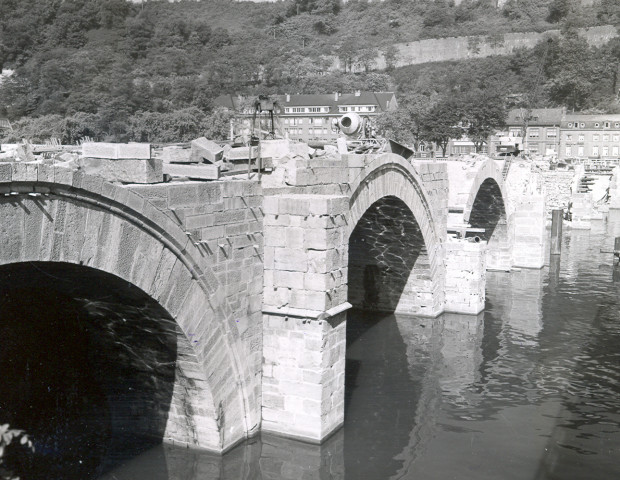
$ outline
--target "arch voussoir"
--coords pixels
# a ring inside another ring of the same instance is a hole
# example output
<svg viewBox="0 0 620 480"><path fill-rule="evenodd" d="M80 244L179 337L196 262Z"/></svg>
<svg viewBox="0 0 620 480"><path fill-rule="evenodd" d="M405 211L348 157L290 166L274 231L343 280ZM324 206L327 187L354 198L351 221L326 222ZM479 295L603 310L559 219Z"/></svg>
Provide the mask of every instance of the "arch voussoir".
<svg viewBox="0 0 620 480"><path fill-rule="evenodd" d="M375 157L351 184L350 209L346 220L347 226L347 239L351 238L353 231L370 207L383 199L392 197L400 200L408 208L416 222L424 242L417 265L421 265L424 273L416 272L415 287L408 281L404 291L409 298L401 297L399 304L406 305L411 313L433 316L440 314L443 309L443 293L444 271L435 267L442 263L443 250L441 249L442 239L437 230L433 210L430 206L429 196L424 187L421 177L409 162L396 154L386 154Z"/></svg>
<svg viewBox="0 0 620 480"><path fill-rule="evenodd" d="M3 247L0 251L0 264L16 263L22 261L71 263L103 271L130 282L154 299L175 319L179 334L179 351L184 353L177 368L188 373L187 386L174 385L179 395L193 384L197 385L189 396L194 413L190 433L182 418L187 412L174 411L181 403L173 405L170 416L169 438L214 450L221 451L248 435L248 418L256 417L247 400L246 374L243 363L234 350L237 346L230 324L231 308L222 286L209 266L210 257L204 257L177 222L159 210L141 195L122 186L110 184L102 179L60 167L34 164L11 164L8 175L1 175L0 187L14 194L0 198L0 237Z"/></svg>

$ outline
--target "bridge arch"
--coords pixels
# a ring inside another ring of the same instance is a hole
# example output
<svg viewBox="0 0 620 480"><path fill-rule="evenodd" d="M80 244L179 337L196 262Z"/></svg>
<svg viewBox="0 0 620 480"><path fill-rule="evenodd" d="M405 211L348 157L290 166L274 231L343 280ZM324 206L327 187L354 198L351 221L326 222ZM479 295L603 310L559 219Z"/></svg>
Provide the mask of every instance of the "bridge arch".
<svg viewBox="0 0 620 480"><path fill-rule="evenodd" d="M481 162L470 163L458 162L448 162L448 168L450 188L449 201L449 231L459 231L465 236L477 236L488 242L487 251L487 269L508 270L511 265L511 219L508 198L502 172L494 160L488 158Z"/></svg>
<svg viewBox="0 0 620 480"><path fill-rule="evenodd" d="M379 310L387 310L431 316L439 315L444 307L443 288L443 240L438 233L433 210L419 174L411 164L396 154L389 153L373 158L351 183L351 193L346 221L349 246L349 296L356 307L366 299L366 305L373 302L371 290L381 290L376 283L395 273L401 277L397 289L399 298L385 300L374 298ZM375 256L366 251L369 246L366 241L375 242L380 236L386 249L382 255L386 260L383 265L370 265L368 261ZM393 232L372 230L383 222L391 226ZM404 260L398 266L387 257ZM384 285L383 291L394 290L394 285ZM384 275L380 272L382 268L389 271Z"/></svg>
<svg viewBox="0 0 620 480"><path fill-rule="evenodd" d="M106 182L101 178L46 165L13 163L0 165L0 237L3 247L0 251L0 266L9 265L65 263L106 273L139 289L160 305L174 320L178 331L177 352L177 369L171 408L169 412L165 435L170 440L220 451L232 446L256 427L256 413L252 411L248 398L245 367L235 350L234 320L221 286L206 260L178 224L139 195L125 188Z"/></svg>

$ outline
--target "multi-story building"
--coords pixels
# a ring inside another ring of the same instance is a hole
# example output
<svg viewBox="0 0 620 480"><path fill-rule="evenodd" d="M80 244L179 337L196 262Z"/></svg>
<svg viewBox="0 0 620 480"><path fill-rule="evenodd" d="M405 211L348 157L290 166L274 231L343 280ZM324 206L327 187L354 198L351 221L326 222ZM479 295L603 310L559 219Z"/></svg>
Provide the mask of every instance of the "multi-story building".
<svg viewBox="0 0 620 480"><path fill-rule="evenodd" d="M560 146L560 159L574 159L578 161L616 159L620 157L620 115L599 115L567 114L562 122Z"/></svg>
<svg viewBox="0 0 620 480"><path fill-rule="evenodd" d="M563 108L552 108L548 109L533 109L529 111L525 109L514 109L509 112L506 123L506 130L505 134L502 138L502 143L508 143L529 154L537 154L549 156L557 156L559 151L560 141L560 130L562 121L566 113Z"/></svg>
<svg viewBox="0 0 620 480"><path fill-rule="evenodd" d="M335 142L339 134L334 126L340 117L348 113L355 113L361 117L373 118L379 114L397 108L397 101L393 92L366 92L358 91L352 94L312 94L284 95L270 96L275 102L275 130L282 136L311 144ZM233 110L238 114L235 130L235 134L247 134L251 132L254 110L253 103L244 97L226 95L218 97L215 101L217 105ZM253 128L270 129L270 119L265 115L260 115Z"/></svg>

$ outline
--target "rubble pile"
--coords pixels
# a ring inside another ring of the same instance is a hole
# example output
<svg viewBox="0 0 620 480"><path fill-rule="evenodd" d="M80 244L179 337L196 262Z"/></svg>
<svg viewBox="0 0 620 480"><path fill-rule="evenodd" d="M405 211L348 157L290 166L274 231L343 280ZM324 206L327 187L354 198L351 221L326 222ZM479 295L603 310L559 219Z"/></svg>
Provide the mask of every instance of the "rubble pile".
<svg viewBox="0 0 620 480"><path fill-rule="evenodd" d="M560 208L565 209L567 208L571 195L571 187L575 173L573 170L545 170L543 173L547 199L546 197L547 210L548 214L551 210Z"/></svg>

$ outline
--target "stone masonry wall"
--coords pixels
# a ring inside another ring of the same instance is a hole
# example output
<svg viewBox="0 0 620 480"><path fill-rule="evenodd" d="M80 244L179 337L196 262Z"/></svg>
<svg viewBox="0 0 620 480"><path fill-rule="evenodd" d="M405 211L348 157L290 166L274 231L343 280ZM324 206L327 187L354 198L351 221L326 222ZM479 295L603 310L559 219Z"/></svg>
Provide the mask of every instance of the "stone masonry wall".
<svg viewBox="0 0 620 480"><path fill-rule="evenodd" d="M447 164L443 162L418 161L413 161L413 167L417 170L421 177L426 191L428 195L430 204L433 211L438 231L445 232L447 227L448 205L448 196L449 186ZM444 239L442 234L439 239Z"/></svg>
<svg viewBox="0 0 620 480"><path fill-rule="evenodd" d="M485 302L486 270L487 248L486 242L475 243L464 239L459 240L449 239L446 243L446 311L471 314L477 314L484 310Z"/></svg>
<svg viewBox="0 0 620 480"><path fill-rule="evenodd" d="M263 430L275 432L316 442L320 441L341 425L344 417L344 386L346 335L346 313L344 312L329 320L308 319L275 315L266 315L264 322L263 412Z"/></svg>
<svg viewBox="0 0 620 480"><path fill-rule="evenodd" d="M191 240L197 245L204 257L208 259L219 282L225 286L224 292L234 311L236 339L245 379L252 397L252 408L254 424L260 424L260 375L262 359L262 295L263 273L263 238L262 191L259 182L243 180L208 182L183 182L149 185L131 185L127 187L143 196L181 225Z"/></svg>

